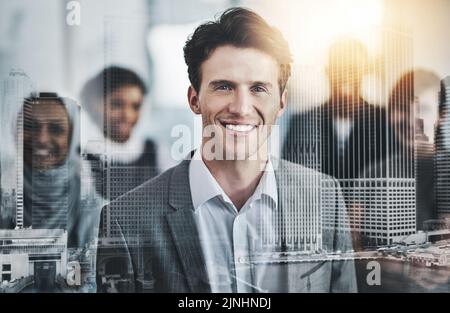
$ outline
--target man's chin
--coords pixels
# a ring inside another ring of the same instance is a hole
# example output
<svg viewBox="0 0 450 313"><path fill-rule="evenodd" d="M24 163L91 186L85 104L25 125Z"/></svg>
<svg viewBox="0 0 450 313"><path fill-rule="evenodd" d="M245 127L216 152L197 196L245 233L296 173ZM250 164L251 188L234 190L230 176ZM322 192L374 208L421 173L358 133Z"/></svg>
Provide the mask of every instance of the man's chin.
<svg viewBox="0 0 450 313"><path fill-rule="evenodd" d="M224 159L230 161L236 161L249 160L256 157L257 153L256 149L254 152L254 149L250 150L244 146L242 147L238 146L236 147L227 147L224 154Z"/></svg>

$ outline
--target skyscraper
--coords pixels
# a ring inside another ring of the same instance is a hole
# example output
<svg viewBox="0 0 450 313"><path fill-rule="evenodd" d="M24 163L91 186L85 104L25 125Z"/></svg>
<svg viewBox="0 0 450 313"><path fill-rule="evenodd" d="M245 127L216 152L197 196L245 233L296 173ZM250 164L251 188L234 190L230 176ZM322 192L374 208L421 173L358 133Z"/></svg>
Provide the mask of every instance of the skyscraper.
<svg viewBox="0 0 450 313"><path fill-rule="evenodd" d="M415 137L416 161L415 167L416 181L416 201L417 223L417 230L426 230L423 223L428 220L436 219L435 204L435 198L434 167L434 159L435 151L434 144L429 139L424 132L424 120L417 118L415 128Z"/></svg>
<svg viewBox="0 0 450 313"><path fill-rule="evenodd" d="M437 128L436 133L436 158L435 162L436 192L436 201L438 217L441 218L450 218L450 137L450 76L448 76L442 80L441 85L439 110L440 114L440 123Z"/></svg>
<svg viewBox="0 0 450 313"><path fill-rule="evenodd" d="M3 192L1 182L2 175L1 170L1 161L0 163L0 229L1 229L5 228L4 224L6 224L3 217L4 213L3 212L4 208L3 207ZM0 152L0 161L1 159L1 150Z"/></svg>
<svg viewBox="0 0 450 313"><path fill-rule="evenodd" d="M34 85L32 81L24 71L19 69L12 69L7 78L3 83L2 105L0 111L1 122L0 125L0 132L2 140L2 151L1 160L3 171L3 190L11 194L14 189L16 190L15 194L16 212L7 212L15 221L16 226L20 228L23 227L23 116L19 113L22 109L24 98L29 96L34 90Z"/></svg>
<svg viewBox="0 0 450 313"><path fill-rule="evenodd" d="M289 216L279 224L279 217L275 215L271 217L275 225L274 229L268 228L260 230L263 234L263 244L267 247L273 247L285 245L287 249L308 252L315 252L327 247L323 246L324 233L330 224L335 222L335 207L329 216L320 211L326 204L328 200L326 196L321 196L337 191L334 182L329 182L307 171L297 174L297 179L288 186L278 186L280 196L287 194L298 194L298 204L289 212ZM290 83L293 87L290 91L290 102L301 113L297 115L295 127L290 124L280 123L281 133L287 132L287 137L285 141L282 153L284 158L320 172L322 171L322 151L321 138L323 121L321 108L317 105L325 100L325 90L321 87L321 68L306 66L294 65ZM281 238L282 230L276 227L282 224L289 229L287 238ZM268 217L262 215L260 224L264 224L263 220Z"/></svg>
<svg viewBox="0 0 450 313"><path fill-rule="evenodd" d="M379 57L371 65L372 69L384 84L380 87L370 84L367 91L369 98L384 98L385 108L385 114L381 114L381 119L376 119L374 115L367 117L367 127L361 130L361 135L367 138L364 149L371 160L367 168L356 179L342 181L346 201L350 216L351 227L355 234L359 233L361 247L384 245L400 241L407 236L416 232L416 214L414 133L414 80L412 75L403 76L403 72L412 68L413 58L413 47L412 34L406 30L397 27L382 29L382 49ZM372 123L382 123L380 128ZM376 157L381 151L381 158Z"/></svg>

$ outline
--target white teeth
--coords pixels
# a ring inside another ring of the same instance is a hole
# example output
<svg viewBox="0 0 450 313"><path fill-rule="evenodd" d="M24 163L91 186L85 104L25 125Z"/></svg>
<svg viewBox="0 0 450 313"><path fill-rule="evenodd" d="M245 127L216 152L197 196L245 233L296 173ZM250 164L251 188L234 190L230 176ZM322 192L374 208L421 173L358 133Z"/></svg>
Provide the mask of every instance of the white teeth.
<svg viewBox="0 0 450 313"><path fill-rule="evenodd" d="M41 156L48 156L50 154L49 150L45 149L36 149L34 153L34 155Z"/></svg>
<svg viewBox="0 0 450 313"><path fill-rule="evenodd" d="M254 129L256 127L253 125L242 125L226 124L226 128L234 131L243 132L248 132Z"/></svg>

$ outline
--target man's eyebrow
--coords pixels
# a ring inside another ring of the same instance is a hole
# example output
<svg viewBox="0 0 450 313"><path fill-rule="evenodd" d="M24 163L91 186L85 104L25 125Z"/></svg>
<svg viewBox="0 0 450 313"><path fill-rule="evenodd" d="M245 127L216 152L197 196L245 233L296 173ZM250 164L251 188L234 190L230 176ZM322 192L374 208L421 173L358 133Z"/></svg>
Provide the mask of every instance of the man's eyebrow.
<svg viewBox="0 0 450 313"><path fill-rule="evenodd" d="M223 79L221 80L214 80L209 83L209 86L214 87L212 88L222 85L236 86L236 83L233 82L228 80L223 80ZM252 81L254 82L250 82L250 84L251 86L262 85L268 88L272 88L273 86L271 82L259 81Z"/></svg>
<svg viewBox="0 0 450 313"><path fill-rule="evenodd" d="M271 82L258 81L252 82L251 86L252 85L253 86L258 85L262 85L269 88L272 88L273 86Z"/></svg>
<svg viewBox="0 0 450 313"><path fill-rule="evenodd" d="M237 85L233 82L228 80L223 80L224 79L220 80L214 80L209 83L209 86L214 88L215 87L219 87L217 86L224 85L234 86Z"/></svg>

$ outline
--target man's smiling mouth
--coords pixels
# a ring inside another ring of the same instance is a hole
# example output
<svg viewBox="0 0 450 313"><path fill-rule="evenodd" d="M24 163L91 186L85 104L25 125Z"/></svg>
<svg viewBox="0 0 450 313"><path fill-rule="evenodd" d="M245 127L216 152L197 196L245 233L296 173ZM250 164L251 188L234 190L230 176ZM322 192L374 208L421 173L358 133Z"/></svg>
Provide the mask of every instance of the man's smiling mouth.
<svg viewBox="0 0 450 313"><path fill-rule="evenodd" d="M241 132L248 132L252 130L257 127L255 125L245 124L238 125L230 124L225 124L225 127L230 130Z"/></svg>
<svg viewBox="0 0 450 313"><path fill-rule="evenodd" d="M220 123L227 131L231 131L233 133L237 133L244 134L248 133L252 131L258 127L255 123L227 121L220 121Z"/></svg>

